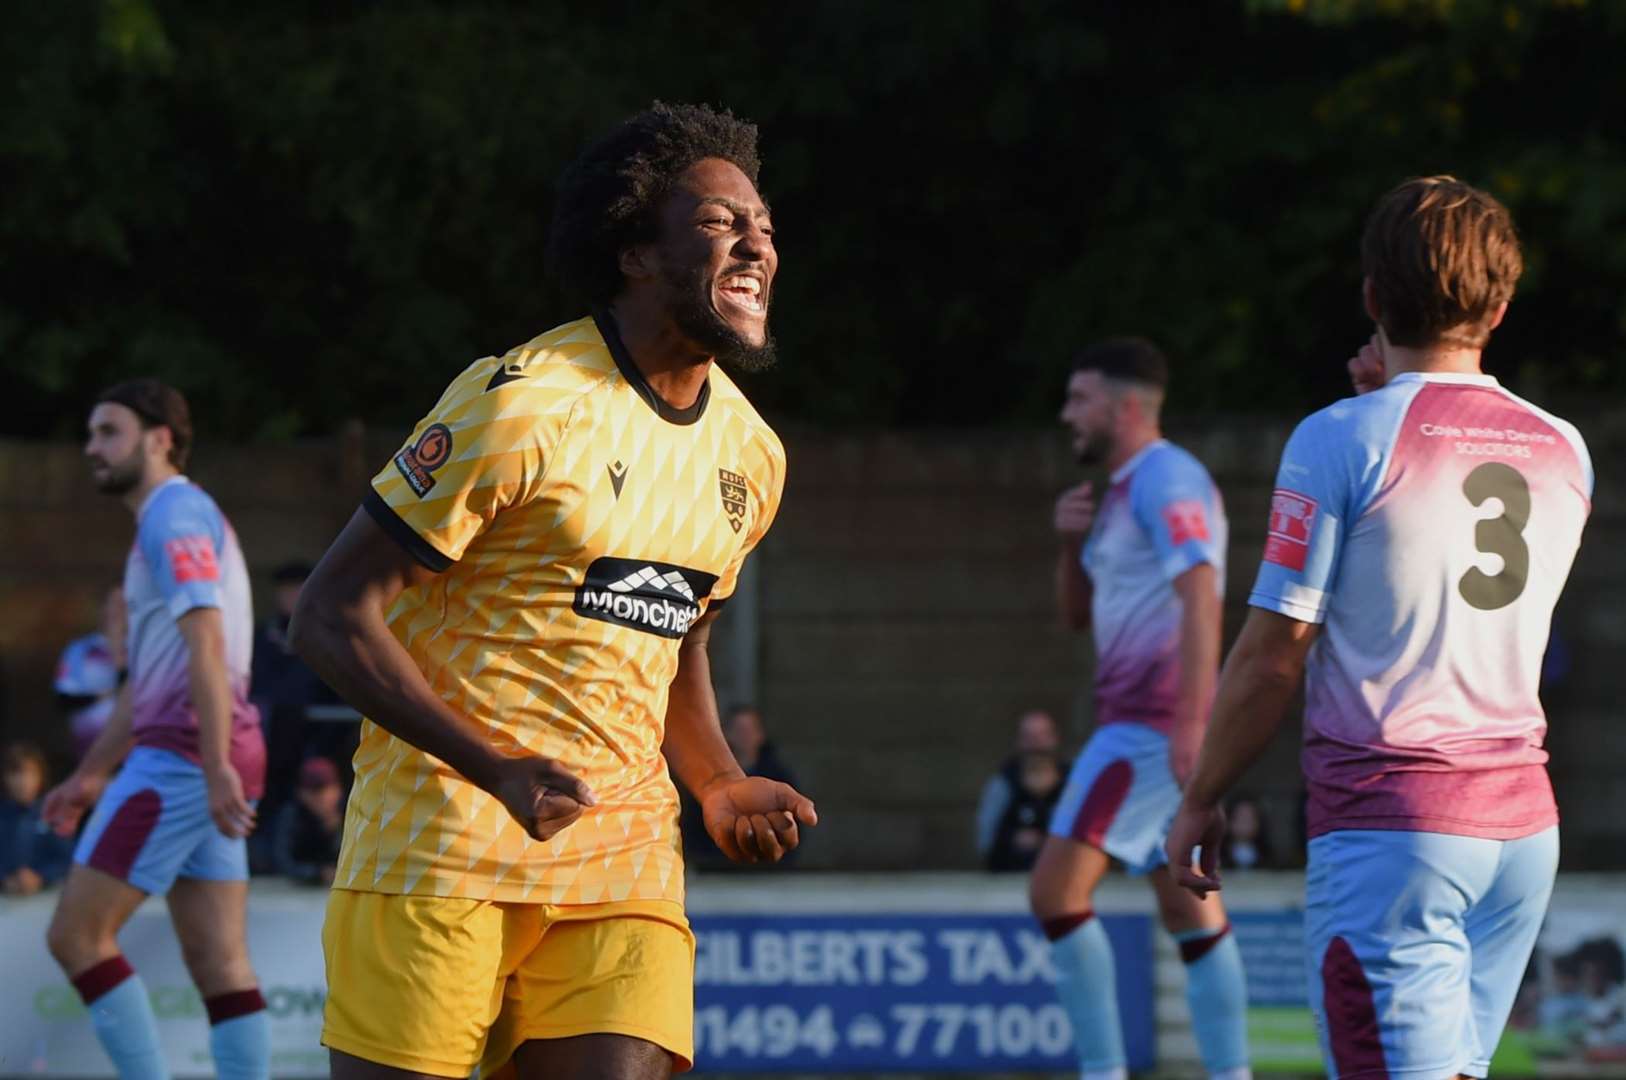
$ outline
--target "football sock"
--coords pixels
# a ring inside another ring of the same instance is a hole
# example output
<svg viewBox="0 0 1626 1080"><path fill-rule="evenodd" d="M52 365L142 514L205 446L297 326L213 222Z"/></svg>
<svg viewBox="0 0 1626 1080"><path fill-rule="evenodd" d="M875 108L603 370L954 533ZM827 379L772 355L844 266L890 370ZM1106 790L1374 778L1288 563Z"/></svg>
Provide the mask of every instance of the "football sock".
<svg viewBox="0 0 1626 1080"><path fill-rule="evenodd" d="M169 1073L161 1051L155 1016L144 984L122 955L116 955L73 977L72 981L88 1009L94 1031L112 1061L121 1080L168 1080Z"/></svg>
<svg viewBox="0 0 1626 1080"><path fill-rule="evenodd" d="M1109 939L1098 918L1089 912L1044 923L1058 977L1057 995L1071 1022L1081 1069L1088 1080L1107 1080L1125 1075L1126 1059L1117 1001L1114 957Z"/></svg>
<svg viewBox="0 0 1626 1080"><path fill-rule="evenodd" d="M1246 983L1239 948L1228 924L1219 930L1193 930L1174 934L1187 968L1187 995L1195 1037L1203 1063L1210 1076L1219 1080L1251 1080L1246 1026L1247 1008Z"/></svg>
<svg viewBox="0 0 1626 1080"><path fill-rule="evenodd" d="M265 1002L258 988L212 996L205 1001L211 1023L210 1047L219 1080L269 1080L270 1028Z"/></svg>

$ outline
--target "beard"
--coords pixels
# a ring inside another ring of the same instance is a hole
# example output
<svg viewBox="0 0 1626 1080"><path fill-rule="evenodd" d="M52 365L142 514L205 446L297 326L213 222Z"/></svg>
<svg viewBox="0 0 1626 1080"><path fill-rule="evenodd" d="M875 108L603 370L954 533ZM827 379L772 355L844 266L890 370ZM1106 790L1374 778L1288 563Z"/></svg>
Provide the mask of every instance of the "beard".
<svg viewBox="0 0 1626 1080"><path fill-rule="evenodd" d="M711 280L703 266L669 273L665 277L675 298L672 313L675 324L692 342L727 366L745 373L761 372L773 367L777 361L776 342L765 330L763 342L759 345L747 341L715 309L711 302Z"/></svg>
<svg viewBox="0 0 1626 1080"><path fill-rule="evenodd" d="M121 462L104 462L101 475L92 477L98 491L103 494L121 496L136 488L143 481L144 463L139 452Z"/></svg>
<svg viewBox="0 0 1626 1080"><path fill-rule="evenodd" d="M1111 447L1110 439L1107 435L1099 433L1093 433L1088 436L1076 451L1076 459L1079 464L1089 466L1096 465L1106 460L1110 453Z"/></svg>

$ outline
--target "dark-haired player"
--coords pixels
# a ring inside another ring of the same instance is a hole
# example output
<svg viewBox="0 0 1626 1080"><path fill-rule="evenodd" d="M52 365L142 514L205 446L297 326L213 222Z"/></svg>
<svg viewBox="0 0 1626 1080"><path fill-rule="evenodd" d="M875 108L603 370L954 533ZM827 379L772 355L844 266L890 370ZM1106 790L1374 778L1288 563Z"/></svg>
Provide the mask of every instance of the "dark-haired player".
<svg viewBox="0 0 1626 1080"><path fill-rule="evenodd" d="M1304 768L1310 841L1305 915L1310 995L1330 1076L1485 1077L1545 914L1558 860L1557 816L1542 745L1547 723L1536 691L1553 608L1578 548L1594 481L1588 453L1575 427L1515 397L1480 370L1481 352L1506 311L1523 263L1508 210L1489 195L1448 176L1409 180L1382 198L1361 240L1366 309L1377 326L1376 342L1350 365L1359 394L1304 419L1284 450L1250 616L1224 667L1208 738L1166 846L1183 882L1200 893L1220 887L1214 860L1224 829L1217 803L1272 737L1307 667ZM1193 849L1201 844L1201 873L1192 868Z"/></svg>
<svg viewBox="0 0 1626 1080"><path fill-rule="evenodd" d="M265 753L257 712L247 701L253 628L250 583L236 535L212 499L183 475L193 439L189 409L181 393L151 378L119 383L102 394L90 415L85 450L98 491L120 497L136 518L136 539L128 557L123 587L127 611L127 680L112 715L73 774L46 798L45 817L66 836L94 803L48 933L49 948L86 1003L96 1033L124 1080L168 1076L146 987L122 955L115 935L148 895L166 895L183 957L207 1009L216 1074L229 1080L269 1076L269 1021L246 948L247 836L255 821L253 801L261 794Z"/></svg>
<svg viewBox="0 0 1626 1080"><path fill-rule="evenodd" d="M1089 483L1073 488L1058 499L1054 520L1060 543L1056 573L1058 603L1069 629L1091 629L1096 649L1095 700L1096 731L1074 764L1030 881L1033 910L1052 943L1060 997L1071 1018L1085 1080L1121 1080L1126 1071L1112 948L1093 910L1093 894L1113 856L1135 873L1149 875L1165 927L1178 941L1187 966L1188 1001L1202 1059L1211 1076L1235 1080L1250 1076L1245 1027L1245 988L1239 951L1217 898L1199 901L1175 883L1163 861L1162 842L1202 737L1218 665L1227 525L1220 496L1206 470L1192 455L1162 439L1159 418L1168 378L1166 359L1153 345L1135 338L1104 342L1083 351L1075 362L1061 419L1071 430L1078 459L1110 469L1110 485L1097 506Z"/></svg>
<svg viewBox="0 0 1626 1080"><path fill-rule="evenodd" d="M816 819L812 803L785 784L743 775L720 731L706 654L709 624L777 510L786 468L781 443L714 361L755 371L773 357L767 320L777 262L769 213L757 191L756 128L706 107L655 105L592 146L564 175L549 243L552 272L584 293L593 313L464 370L374 481L372 491L305 585L291 629L296 649L368 719L355 760L356 780L324 933L329 989L324 1035L336 1077L465 1076L513 1065L522 1077L663 1077L692 1063L692 935L684 914L675 775L700 801L709 835L734 860L778 860Z"/></svg>

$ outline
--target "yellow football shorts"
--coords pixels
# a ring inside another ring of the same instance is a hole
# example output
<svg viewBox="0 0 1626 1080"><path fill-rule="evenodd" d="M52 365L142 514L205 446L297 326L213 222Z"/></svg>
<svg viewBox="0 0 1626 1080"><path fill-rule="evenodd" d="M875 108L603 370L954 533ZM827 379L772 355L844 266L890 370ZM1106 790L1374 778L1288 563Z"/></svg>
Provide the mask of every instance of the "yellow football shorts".
<svg viewBox="0 0 1626 1080"><path fill-rule="evenodd" d="M677 1072L692 1067L694 937L680 905L664 900L561 906L337 890L331 891L323 932L328 987L322 1041L327 1047L379 1064L446 1077L467 1077L477 1064L488 1077L506 1063L522 1042L597 1033L628 1035L655 1043L673 1055Z"/></svg>

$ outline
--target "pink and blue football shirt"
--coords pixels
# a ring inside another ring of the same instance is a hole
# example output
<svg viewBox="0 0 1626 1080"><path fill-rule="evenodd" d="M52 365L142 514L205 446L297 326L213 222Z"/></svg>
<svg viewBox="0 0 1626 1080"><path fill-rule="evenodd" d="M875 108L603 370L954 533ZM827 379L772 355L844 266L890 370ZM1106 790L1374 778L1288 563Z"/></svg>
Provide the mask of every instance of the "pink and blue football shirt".
<svg viewBox="0 0 1626 1080"><path fill-rule="evenodd" d="M1323 627L1308 659L1304 763L1311 837L1339 829L1405 829L1501 840L1526 837L1557 823L1543 744L1547 721L1536 692L1553 609L1572 564L1589 509L1594 475L1584 441L1572 425L1512 395L1489 376L1407 373L1373 393L1339 402L1302 421L1284 451L1272 501L1266 549L1250 604Z"/></svg>
<svg viewBox="0 0 1626 1080"><path fill-rule="evenodd" d="M231 761L238 772L248 798L258 798L263 785L264 744L257 711L248 701L252 635L252 598L245 560L233 530L213 500L203 490L182 477L174 477L152 491L138 513L137 538L127 560L124 586L129 618L128 668L135 745L171 751L193 762L200 760L197 714L191 700L187 646L176 621L194 608L213 607L223 612L225 656L232 693Z"/></svg>
<svg viewBox="0 0 1626 1080"><path fill-rule="evenodd" d="M1097 513L1097 521L1082 552L1082 566L1091 579L1093 638L1096 646L1095 711L1097 725L1135 721L1167 735L1172 724L1180 687L1179 634L1181 604L1171 582L1193 567L1206 563L1215 568L1217 588L1223 594L1228 525L1219 491L1201 463L1187 451L1161 439L1147 446L1114 472Z"/></svg>

